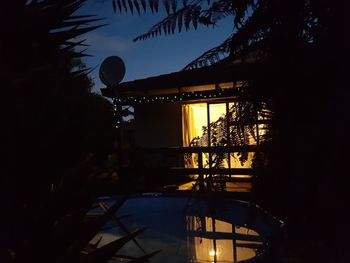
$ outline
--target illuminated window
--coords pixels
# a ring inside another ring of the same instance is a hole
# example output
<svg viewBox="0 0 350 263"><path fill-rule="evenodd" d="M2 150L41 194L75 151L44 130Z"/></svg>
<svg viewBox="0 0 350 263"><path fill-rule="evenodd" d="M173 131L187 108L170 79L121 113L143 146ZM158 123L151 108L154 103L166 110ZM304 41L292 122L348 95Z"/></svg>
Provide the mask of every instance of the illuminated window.
<svg viewBox="0 0 350 263"><path fill-rule="evenodd" d="M235 146L252 145L256 145L265 133L263 125L257 125L253 122L258 118L261 119L261 115L255 114L250 104L244 105L245 113L244 122L249 122L245 124L239 114L242 107L242 103L234 102L225 102L223 103L202 103L186 104L182 106L183 138L183 146L226 146L231 145ZM210 167L209 161L214 164L220 161L220 166L226 168L251 168L254 152L248 153L224 153L219 156L214 154L203 156L203 163L204 167ZM192 158L188 159L190 167L199 167L196 161L196 157L193 153Z"/></svg>

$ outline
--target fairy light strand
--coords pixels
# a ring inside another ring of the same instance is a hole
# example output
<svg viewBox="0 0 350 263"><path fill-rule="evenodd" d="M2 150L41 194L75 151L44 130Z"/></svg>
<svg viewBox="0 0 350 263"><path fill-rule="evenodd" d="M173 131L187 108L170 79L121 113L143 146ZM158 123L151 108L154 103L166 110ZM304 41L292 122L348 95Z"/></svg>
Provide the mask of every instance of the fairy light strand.
<svg viewBox="0 0 350 263"><path fill-rule="evenodd" d="M160 95L154 96L131 96L119 98L113 100L114 103L131 104L153 103L168 102L174 102L192 100L210 99L221 98L232 96L237 96L243 93L236 89L228 89L226 90L221 90L198 92L179 93L171 95L161 96Z"/></svg>

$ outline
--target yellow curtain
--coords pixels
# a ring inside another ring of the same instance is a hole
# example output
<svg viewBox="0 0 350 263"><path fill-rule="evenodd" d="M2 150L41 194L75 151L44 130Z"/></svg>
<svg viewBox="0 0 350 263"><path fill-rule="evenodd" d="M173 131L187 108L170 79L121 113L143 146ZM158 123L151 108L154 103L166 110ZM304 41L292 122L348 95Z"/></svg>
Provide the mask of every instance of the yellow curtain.
<svg viewBox="0 0 350 263"><path fill-rule="evenodd" d="M196 129L196 119L199 116L195 116L194 112L193 105L189 104L182 106L182 111L183 131L182 129L183 135L183 147L187 147L191 146L191 142L195 137L199 136L199 135ZM190 168L195 168L196 166L195 154L188 154L185 158L185 167Z"/></svg>
<svg viewBox="0 0 350 263"><path fill-rule="evenodd" d="M182 128L183 138L183 146L185 147L194 146L190 144L195 137L199 137L203 134L202 127L207 125L207 103L195 103L193 104L187 104L182 106L182 124L183 130ZM197 158L196 154L192 154L191 156L186 156L185 161L185 167L192 168L197 167L197 162L196 158Z"/></svg>
<svg viewBox="0 0 350 263"><path fill-rule="evenodd" d="M182 106L182 110L183 132L183 146L185 147L189 147L191 142L194 137L198 136L196 133L194 116L193 112L193 108L191 105L187 104Z"/></svg>
<svg viewBox="0 0 350 263"><path fill-rule="evenodd" d="M189 134L189 119L190 109L189 105L182 105L182 130L183 146L185 147L189 146L190 139Z"/></svg>
<svg viewBox="0 0 350 263"><path fill-rule="evenodd" d="M196 137L201 136L202 134L202 128L203 126L207 126L207 104L205 103L197 103L193 104L187 104L182 106L183 138L183 146L186 147L190 146L191 141Z"/></svg>

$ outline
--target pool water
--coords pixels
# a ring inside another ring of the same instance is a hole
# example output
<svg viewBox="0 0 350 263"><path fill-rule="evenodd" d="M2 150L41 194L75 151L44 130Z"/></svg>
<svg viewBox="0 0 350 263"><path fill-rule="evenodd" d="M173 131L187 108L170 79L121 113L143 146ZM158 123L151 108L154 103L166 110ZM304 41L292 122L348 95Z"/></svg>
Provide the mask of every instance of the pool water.
<svg viewBox="0 0 350 263"><path fill-rule="evenodd" d="M167 262L171 263L186 262L253 262L264 256L265 250L270 239L280 231L282 222L264 212L256 206L250 206L249 203L228 198L185 194L171 194L150 193L131 196L118 211L116 215L119 219L119 224L112 219L99 234L92 240L92 244L102 237L99 247L125 235L127 230L131 232L141 228L147 228L144 232L136 238L137 242L129 241L117 254L138 257L157 250L162 251L152 258L149 262ZM98 199L101 204L111 206L119 197L107 197ZM118 259L114 262L127 262L127 260Z"/></svg>

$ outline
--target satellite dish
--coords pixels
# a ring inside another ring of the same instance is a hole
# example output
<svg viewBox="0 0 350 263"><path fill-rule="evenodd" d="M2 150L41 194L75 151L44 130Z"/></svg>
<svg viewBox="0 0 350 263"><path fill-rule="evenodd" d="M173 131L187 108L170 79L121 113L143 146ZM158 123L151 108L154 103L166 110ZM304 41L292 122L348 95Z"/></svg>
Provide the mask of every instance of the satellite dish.
<svg viewBox="0 0 350 263"><path fill-rule="evenodd" d="M99 70L99 75L101 82L107 86L109 86L119 84L125 75L126 69L125 70L125 65L123 61L120 57L116 56L110 56L105 59L102 63Z"/></svg>

